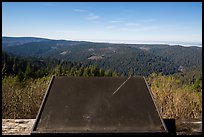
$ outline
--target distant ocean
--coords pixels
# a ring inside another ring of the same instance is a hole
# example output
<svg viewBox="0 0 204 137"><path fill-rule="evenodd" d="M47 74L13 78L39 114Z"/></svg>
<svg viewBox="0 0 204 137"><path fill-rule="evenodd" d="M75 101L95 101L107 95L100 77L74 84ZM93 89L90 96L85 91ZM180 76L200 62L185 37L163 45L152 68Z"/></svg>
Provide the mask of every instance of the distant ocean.
<svg viewBox="0 0 204 137"><path fill-rule="evenodd" d="M86 40L88 41L97 42L101 42L114 43L129 44L162 44L175 45L179 45L187 47L192 46L202 47L202 43L198 42L180 42L164 41L144 41L128 40Z"/></svg>

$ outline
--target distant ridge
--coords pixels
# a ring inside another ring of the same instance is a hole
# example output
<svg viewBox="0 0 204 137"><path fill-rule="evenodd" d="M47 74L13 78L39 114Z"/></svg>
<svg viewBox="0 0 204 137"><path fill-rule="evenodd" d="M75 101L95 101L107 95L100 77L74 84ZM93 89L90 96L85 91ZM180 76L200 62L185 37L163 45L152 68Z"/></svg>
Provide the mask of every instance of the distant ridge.
<svg viewBox="0 0 204 137"><path fill-rule="evenodd" d="M76 42L81 42L98 43L115 44L132 45L162 45L175 46L177 45L185 47L202 47L202 44L194 43L183 43L182 45L182 42L177 43L165 42L164 43L160 42L152 42L154 43L149 42L145 43L146 42L140 42L142 43L138 42L132 43L133 42L127 43L129 42L97 42L93 41L77 40L73 40L57 39L52 39L37 37L26 37L10 36L12 37L8 36L2 36L2 46L8 46L19 45L31 42L35 42L50 41L62 41L67 42L65 41L71 42L69 41Z"/></svg>
<svg viewBox="0 0 204 137"><path fill-rule="evenodd" d="M8 46L19 45L31 42L38 42L45 41L49 41L50 39L43 38L33 37L11 37L3 36L2 39L2 46Z"/></svg>

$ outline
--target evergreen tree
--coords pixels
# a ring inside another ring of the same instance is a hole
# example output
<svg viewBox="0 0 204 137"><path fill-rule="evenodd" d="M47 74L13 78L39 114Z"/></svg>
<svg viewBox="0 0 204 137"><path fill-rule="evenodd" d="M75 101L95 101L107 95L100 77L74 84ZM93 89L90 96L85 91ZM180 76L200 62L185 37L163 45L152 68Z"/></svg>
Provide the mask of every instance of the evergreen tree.
<svg viewBox="0 0 204 137"><path fill-rule="evenodd" d="M81 66L78 71L78 76L83 76L84 71L84 67L82 66Z"/></svg>
<svg viewBox="0 0 204 137"><path fill-rule="evenodd" d="M104 76L105 72L101 67L99 70L99 76Z"/></svg>
<svg viewBox="0 0 204 137"><path fill-rule="evenodd" d="M83 76L86 77L88 77L90 73L90 71L88 67L87 66L84 70Z"/></svg>
<svg viewBox="0 0 204 137"><path fill-rule="evenodd" d="M131 67L128 73L128 76L133 76L134 74L133 69Z"/></svg>
<svg viewBox="0 0 204 137"><path fill-rule="evenodd" d="M117 71L116 73L115 70L112 74L112 77L118 77Z"/></svg>
<svg viewBox="0 0 204 137"><path fill-rule="evenodd" d="M111 77L112 75L112 73L110 69L108 69L107 71L106 69L104 76Z"/></svg>
<svg viewBox="0 0 204 137"><path fill-rule="evenodd" d="M24 76L26 79L31 77L32 76L32 72L30 64L28 63L26 67L26 69L24 75L26 76Z"/></svg>

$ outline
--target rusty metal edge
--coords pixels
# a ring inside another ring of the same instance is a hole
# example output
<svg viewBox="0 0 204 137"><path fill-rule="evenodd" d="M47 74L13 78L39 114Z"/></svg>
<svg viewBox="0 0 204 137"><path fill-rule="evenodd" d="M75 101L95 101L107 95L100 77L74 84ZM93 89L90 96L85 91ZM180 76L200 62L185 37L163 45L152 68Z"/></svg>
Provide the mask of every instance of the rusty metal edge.
<svg viewBox="0 0 204 137"><path fill-rule="evenodd" d="M37 113L36 119L31 130L31 134L36 133L36 129L39 121L39 119L41 115L46 102L48 95L50 91L51 86L54 80L55 76L52 76L51 81L50 79L49 85L43 99L39 109L38 114Z"/></svg>
<svg viewBox="0 0 204 137"><path fill-rule="evenodd" d="M163 126L165 130L165 132L168 132L168 130L165 124L165 123L162 118L159 110L157 107L155 100L155 99L152 92L149 87L147 82L144 76L143 77L143 78L145 82L147 87L150 94L155 107L157 112L159 116Z"/></svg>

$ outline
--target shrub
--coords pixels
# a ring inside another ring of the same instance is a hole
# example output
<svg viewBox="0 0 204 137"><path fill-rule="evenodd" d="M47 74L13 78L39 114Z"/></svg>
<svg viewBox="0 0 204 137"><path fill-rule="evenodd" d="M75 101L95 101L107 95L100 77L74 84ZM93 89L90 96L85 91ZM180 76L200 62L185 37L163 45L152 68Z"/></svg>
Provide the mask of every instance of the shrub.
<svg viewBox="0 0 204 137"><path fill-rule="evenodd" d="M2 79L2 112L3 118L29 118L36 118L37 113L41 103L44 96L44 94L48 86L49 81L51 77L45 77L38 79L29 79L23 82L19 82L17 77L11 76Z"/></svg>
<svg viewBox="0 0 204 137"><path fill-rule="evenodd" d="M153 94L158 108L163 118L167 118L186 119L192 118L194 119L201 118L202 112L202 92L196 92L192 87L192 85L181 85L179 80L171 76L166 76L151 74L147 79L148 82L150 86L150 88Z"/></svg>

